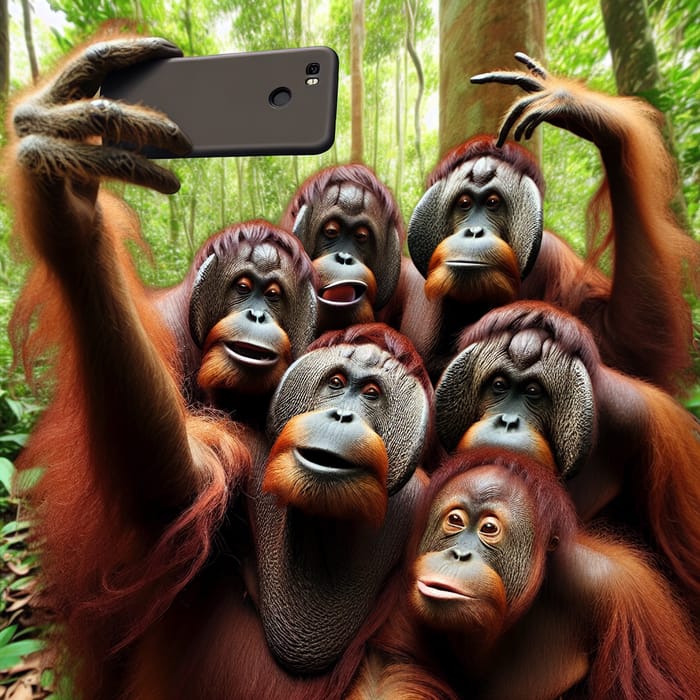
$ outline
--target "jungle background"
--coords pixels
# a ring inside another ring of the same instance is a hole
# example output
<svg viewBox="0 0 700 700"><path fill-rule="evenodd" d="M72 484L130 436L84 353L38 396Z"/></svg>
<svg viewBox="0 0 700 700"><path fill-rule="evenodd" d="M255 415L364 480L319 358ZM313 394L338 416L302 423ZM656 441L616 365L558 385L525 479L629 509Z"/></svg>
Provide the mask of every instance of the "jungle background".
<svg viewBox="0 0 700 700"><path fill-rule="evenodd" d="M552 73L579 79L604 92L639 95L654 104L666 117L665 135L681 174L675 210L691 235L697 235L700 211L700 4L695 0L505 0L137 0L0 0L0 143L7 143L5 119L16 96L49 74L60 59L109 20L128 20L123 26L171 39L189 56L313 45L331 45L341 58L336 140L330 151L318 156L216 158L170 162L183 183L180 192L169 197L134 187L114 186L140 214L144 233L153 253L140 262L145 281L158 287L175 283L184 275L194 251L206 237L231 222L260 217L276 222L304 177L327 165L359 160L371 166L396 195L406 221L424 189L426 176L447 148L477 133L494 133L505 109L519 92L503 86L470 86L468 76L496 68L516 69L513 53L520 49L542 61ZM10 493L14 461L47 398L31 390L14 364L5 329L26 268L10 244L11 218L4 203L0 203L0 576L0 700L67 696L58 689L31 613L37 563L25 546L31 525L23 518L22 503ZM601 181L596 148L555 128L543 126L530 146L541 159L546 179L545 226L565 236L581 254L586 250L586 203ZM686 400L687 408L700 416L700 388L694 386Z"/></svg>

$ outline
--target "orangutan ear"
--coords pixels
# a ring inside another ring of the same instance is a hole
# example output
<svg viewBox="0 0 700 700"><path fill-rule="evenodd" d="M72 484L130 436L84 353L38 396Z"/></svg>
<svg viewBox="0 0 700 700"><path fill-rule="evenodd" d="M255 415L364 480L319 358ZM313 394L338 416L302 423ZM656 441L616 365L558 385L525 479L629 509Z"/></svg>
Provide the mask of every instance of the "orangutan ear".
<svg viewBox="0 0 700 700"><path fill-rule="evenodd" d="M190 297L189 310L189 317L190 333L197 346L201 348L209 331L216 321L225 315L223 305L223 295L217 292L218 274L217 276L218 258L213 252L206 259L197 272Z"/></svg>

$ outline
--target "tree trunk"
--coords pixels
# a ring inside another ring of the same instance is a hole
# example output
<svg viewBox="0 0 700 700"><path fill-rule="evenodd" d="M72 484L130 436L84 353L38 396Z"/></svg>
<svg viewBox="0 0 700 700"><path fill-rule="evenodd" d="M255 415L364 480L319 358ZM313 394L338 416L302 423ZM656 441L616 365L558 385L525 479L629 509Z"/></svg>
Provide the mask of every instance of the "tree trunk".
<svg viewBox="0 0 700 700"><path fill-rule="evenodd" d="M402 124L403 110L402 112L401 88L402 84L401 75L401 56L397 54L396 61L395 84L395 106L396 128L396 137L398 150L396 164L396 171L394 189L396 196L400 198L404 155L404 142Z"/></svg>
<svg viewBox="0 0 700 700"><path fill-rule="evenodd" d="M286 46L290 46L290 38L288 25L288 21L286 9L285 0L281 0L281 8L282 12L283 24L285 36L285 42Z"/></svg>
<svg viewBox="0 0 700 700"><path fill-rule="evenodd" d="M643 98L660 110L661 80L657 55L647 11L646 0L601 0L601 8L611 54L617 90L620 95L635 96ZM687 206L684 197L682 188L678 187L671 205L681 224L688 228ZM662 129L664 140L669 151L675 158L676 154L672 125L664 113Z"/></svg>
<svg viewBox="0 0 700 700"><path fill-rule="evenodd" d="M419 171L422 179L424 173L424 165L421 147L420 108L425 85L424 82L424 76L421 62L415 47L415 39L416 31L415 27L418 4L415 0L406 0L405 5L407 21L406 43L406 47L414 65L416 71L418 83L418 89L414 109L414 125L416 154L418 159Z"/></svg>
<svg viewBox="0 0 700 700"><path fill-rule="evenodd" d="M472 0L468 3L451 0L440 0L439 9L440 39L440 110L439 143L441 155L470 137L482 133L495 135L502 118L514 100L524 94L519 89L500 85L472 85L469 80L472 75L497 69L517 70L519 66L512 56L517 51L522 51L541 61L544 57L545 35L545 0L524 0L510 3L487 0ZM541 149L541 136L538 130L527 145L539 158Z"/></svg>
<svg viewBox="0 0 700 700"><path fill-rule="evenodd" d="M364 14L364 0L353 0L352 7L351 32L351 147L350 158L352 162L363 162L364 151L363 134L363 72Z"/></svg>
<svg viewBox="0 0 700 700"><path fill-rule="evenodd" d="M0 106L2 113L0 116L4 116L4 112L9 90L9 55L10 44L9 31L9 17L8 0L0 0Z"/></svg>
<svg viewBox="0 0 700 700"><path fill-rule="evenodd" d="M185 228L186 236L187 239L189 256L193 256L197 248L196 243L195 228L197 201L196 192L192 192L189 198L187 217Z"/></svg>
<svg viewBox="0 0 700 700"><path fill-rule="evenodd" d="M169 209L169 237L170 245L173 250L177 249L179 245L179 232L180 234L179 219L180 215L179 210L178 201L176 197L171 196L167 198Z"/></svg>
<svg viewBox="0 0 700 700"><path fill-rule="evenodd" d="M380 79L380 67L381 63L378 56L375 62L374 100L374 120L372 154L372 168L376 171L377 167L379 132L379 116L381 99L382 95Z"/></svg>
<svg viewBox="0 0 700 700"><path fill-rule="evenodd" d="M193 30L192 22L191 5L190 0L186 0L183 16L183 21L188 43L188 55L195 55L194 47Z"/></svg>
<svg viewBox="0 0 700 700"><path fill-rule="evenodd" d="M220 218L220 228L225 227L229 223L226 210L226 185L227 181L226 170L226 158L219 158L219 196Z"/></svg>
<svg viewBox="0 0 700 700"><path fill-rule="evenodd" d="M237 175L237 189L238 215L238 220L241 221L246 220L244 204L244 167L243 158L237 158L235 159Z"/></svg>
<svg viewBox="0 0 700 700"><path fill-rule="evenodd" d="M39 79L39 69L33 39L31 21L31 9L29 0L22 0L24 34L27 50L31 73L33 83L37 83Z"/></svg>
<svg viewBox="0 0 700 700"><path fill-rule="evenodd" d="M300 47L304 45L303 34L302 11L302 4L301 0L296 0L294 16L294 24L295 46Z"/></svg>
<svg viewBox="0 0 700 700"><path fill-rule="evenodd" d="M660 79L657 56L648 19L645 0L601 0L601 7L607 35L618 93L624 95L636 95L644 97L653 103L658 96Z"/></svg>

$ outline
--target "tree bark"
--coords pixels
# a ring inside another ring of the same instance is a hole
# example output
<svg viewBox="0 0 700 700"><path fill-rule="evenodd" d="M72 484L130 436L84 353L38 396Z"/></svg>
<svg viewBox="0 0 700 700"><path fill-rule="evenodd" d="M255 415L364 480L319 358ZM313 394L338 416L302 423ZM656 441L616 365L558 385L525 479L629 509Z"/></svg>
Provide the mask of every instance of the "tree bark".
<svg viewBox="0 0 700 700"><path fill-rule="evenodd" d="M661 111L661 78L656 49L648 16L646 0L601 0L601 6L613 67L617 90L620 95L642 97ZM682 226L688 227L687 207L682 188L678 187L671 206ZM664 113L663 116L662 133L669 152L675 157L676 153L672 124Z"/></svg>
<svg viewBox="0 0 700 700"><path fill-rule="evenodd" d="M8 0L0 0L0 106L3 117L9 91L9 55L10 44L9 31L9 15Z"/></svg>
<svg viewBox="0 0 700 700"><path fill-rule="evenodd" d="M364 99L363 95L364 89L362 67L363 69L364 19L364 0L353 0L351 26L351 150L350 157L352 162L363 162L364 153L363 132L363 105Z"/></svg>
<svg viewBox="0 0 700 700"><path fill-rule="evenodd" d="M33 38L31 20L31 9L29 0L22 0L23 19L25 43L26 44L32 79L33 83L37 83L39 79L39 70Z"/></svg>
<svg viewBox="0 0 700 700"><path fill-rule="evenodd" d="M379 117L382 94L380 79L380 70L381 62L378 56L375 62L374 91L374 103L373 126L372 151L372 167L376 172L377 166L379 135Z"/></svg>
<svg viewBox="0 0 700 700"><path fill-rule="evenodd" d="M457 0L440 0L439 9L440 39L440 109L439 146L441 155L472 136L483 133L495 135L502 118L514 100L524 94L518 89L500 85L473 85L468 81L472 75L497 69L516 70L520 67L513 58L515 51L523 51L541 62L544 58L545 38L545 0L526 0L510 3L487 0L472 0L468 3ZM541 137L538 130L526 145L539 157L541 149Z"/></svg>
<svg viewBox="0 0 700 700"><path fill-rule="evenodd" d="M404 141L402 125L402 117L403 117L401 88L402 84L401 75L401 58L398 54L396 58L395 83L395 109L397 149L396 170L394 186L394 191L400 199L403 173L404 149Z"/></svg>
<svg viewBox="0 0 700 700"><path fill-rule="evenodd" d="M653 103L658 94L660 79L657 55L648 18L645 0L601 0L601 8L606 30L617 88L619 94L645 96Z"/></svg>
<svg viewBox="0 0 700 700"><path fill-rule="evenodd" d="M414 111L414 121L415 145L421 178L424 174L424 164L421 145L420 110L422 98L425 86L424 75L421 61L415 47L416 25L416 15L418 8L418 3L413 0L406 0L405 5L407 21L406 46L408 52L414 65L416 71L418 83L418 90L415 102Z"/></svg>

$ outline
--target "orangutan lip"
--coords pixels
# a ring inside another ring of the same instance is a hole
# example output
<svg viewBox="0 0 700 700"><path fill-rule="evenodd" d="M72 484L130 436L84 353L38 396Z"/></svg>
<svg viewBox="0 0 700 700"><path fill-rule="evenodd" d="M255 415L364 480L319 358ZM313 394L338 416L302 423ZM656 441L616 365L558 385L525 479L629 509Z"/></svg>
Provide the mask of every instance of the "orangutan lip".
<svg viewBox="0 0 700 700"><path fill-rule="evenodd" d="M234 342L225 342L225 347L228 353L233 356L235 360L249 365L266 366L275 364L278 360L278 354L266 347L244 342Z"/></svg>
<svg viewBox="0 0 700 700"><path fill-rule="evenodd" d="M352 471L360 471L357 465L349 462L336 454L326 450L314 448L295 448L294 451L295 456L300 465L312 471L330 473L342 473L346 474Z"/></svg>
<svg viewBox="0 0 700 700"><path fill-rule="evenodd" d="M418 579L417 584L418 590L425 596L431 598L445 600L462 600L472 598L470 596L451 585L445 582L434 580L429 580L425 581Z"/></svg>
<svg viewBox="0 0 700 700"><path fill-rule="evenodd" d="M329 305L344 306L356 303L363 297L367 289L367 285L361 281L353 280L347 280L333 283L321 288L318 295L321 300Z"/></svg>

